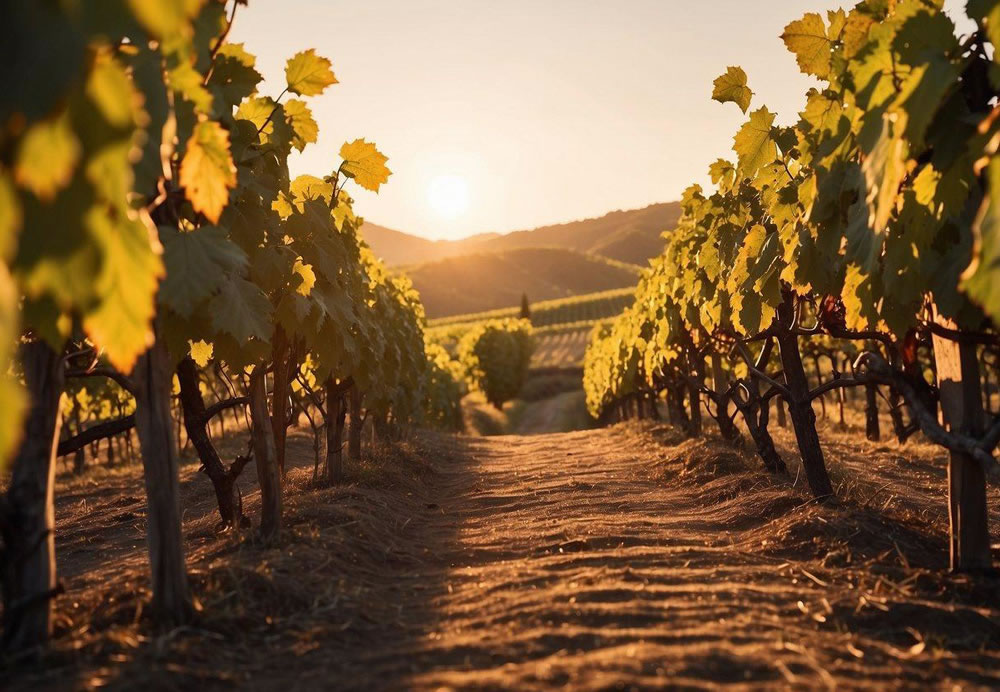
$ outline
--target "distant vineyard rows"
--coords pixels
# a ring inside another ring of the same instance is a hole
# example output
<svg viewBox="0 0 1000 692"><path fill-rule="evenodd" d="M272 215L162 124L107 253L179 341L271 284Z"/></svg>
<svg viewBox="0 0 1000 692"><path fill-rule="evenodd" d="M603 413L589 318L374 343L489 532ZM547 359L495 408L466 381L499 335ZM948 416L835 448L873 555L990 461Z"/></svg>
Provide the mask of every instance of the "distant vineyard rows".
<svg viewBox="0 0 1000 692"><path fill-rule="evenodd" d="M633 288L624 288L534 303L530 305L531 321L535 328L572 323L590 322L618 315L634 301L634 292ZM428 324L431 329L447 327L462 326L467 329L476 323L493 319L500 319L520 316L520 307L512 307L492 311L451 316L430 320Z"/></svg>

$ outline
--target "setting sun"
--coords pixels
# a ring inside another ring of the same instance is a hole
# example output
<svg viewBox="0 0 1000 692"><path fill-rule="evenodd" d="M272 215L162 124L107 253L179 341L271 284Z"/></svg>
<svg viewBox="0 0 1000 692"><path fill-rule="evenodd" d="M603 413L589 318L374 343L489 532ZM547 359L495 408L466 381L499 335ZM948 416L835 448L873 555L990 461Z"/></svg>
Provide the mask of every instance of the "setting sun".
<svg viewBox="0 0 1000 692"><path fill-rule="evenodd" d="M468 185L463 178L453 175L444 175L436 177L432 180L428 189L428 203L437 214L447 218L456 218L465 212L469 207Z"/></svg>

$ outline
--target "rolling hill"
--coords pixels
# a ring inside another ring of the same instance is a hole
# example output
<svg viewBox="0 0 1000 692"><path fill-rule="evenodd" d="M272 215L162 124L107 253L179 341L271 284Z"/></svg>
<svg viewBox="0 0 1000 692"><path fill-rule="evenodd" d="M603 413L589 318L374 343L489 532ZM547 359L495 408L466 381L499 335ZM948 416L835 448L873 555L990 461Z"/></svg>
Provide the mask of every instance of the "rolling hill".
<svg viewBox="0 0 1000 692"><path fill-rule="evenodd" d="M519 304L522 293L526 293L533 302L632 286L638 281L639 267L603 257L560 247L529 247L493 251L453 257L401 268L412 280L420 295L429 318L499 309Z"/></svg>
<svg viewBox="0 0 1000 692"><path fill-rule="evenodd" d="M680 213L679 202L652 204L642 209L611 212L601 217L546 226L503 234L486 233L454 241L432 241L367 222L361 229L363 237L375 253L391 266L411 265L465 255L523 248L562 248L601 256L618 261L645 266L647 260L662 251L664 244L660 234L675 227Z"/></svg>

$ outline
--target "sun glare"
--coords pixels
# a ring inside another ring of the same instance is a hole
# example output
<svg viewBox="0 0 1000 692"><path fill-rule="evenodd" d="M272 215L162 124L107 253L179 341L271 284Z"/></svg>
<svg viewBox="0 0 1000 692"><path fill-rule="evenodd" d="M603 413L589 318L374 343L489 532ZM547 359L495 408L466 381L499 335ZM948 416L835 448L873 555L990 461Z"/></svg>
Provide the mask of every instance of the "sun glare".
<svg viewBox="0 0 1000 692"><path fill-rule="evenodd" d="M469 206L469 198L467 182L462 178L452 175L444 175L436 177L432 180L428 189L428 202L432 209L441 216L448 218L456 218L465 212Z"/></svg>

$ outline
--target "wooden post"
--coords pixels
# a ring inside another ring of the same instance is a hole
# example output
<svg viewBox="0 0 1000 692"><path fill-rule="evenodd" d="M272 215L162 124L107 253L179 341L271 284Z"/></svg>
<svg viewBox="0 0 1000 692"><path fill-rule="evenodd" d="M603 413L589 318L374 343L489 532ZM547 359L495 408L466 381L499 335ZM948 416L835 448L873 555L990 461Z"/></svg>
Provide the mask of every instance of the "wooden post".
<svg viewBox="0 0 1000 692"><path fill-rule="evenodd" d="M278 468L274 436L267 404L266 383L266 370L258 364L249 377L249 392L251 416L251 435L259 484L261 489L261 514L260 531L263 538L270 539L275 537L280 533L281 525L282 501L281 476Z"/></svg>
<svg viewBox="0 0 1000 692"><path fill-rule="evenodd" d="M51 633L51 599L57 591L54 539L54 486L56 455L60 427L59 402L63 387L63 369L60 355L42 340L21 345L20 359L31 403L24 424L24 436L13 462L10 484L5 497L0 498L0 528L5 543L0 561L0 583L3 599L3 649L15 652L46 647Z"/></svg>
<svg viewBox="0 0 1000 692"><path fill-rule="evenodd" d="M991 565L985 474L981 466L970 457L961 453L951 452L948 467L950 536L950 562L952 570L967 570L988 569ZM933 333L932 339L940 399L940 416L943 427L975 437L982 435L984 426L978 362L974 345L948 340ZM958 329L954 323L938 316L935 321L949 329Z"/></svg>
<svg viewBox="0 0 1000 692"><path fill-rule="evenodd" d="M178 469L178 453L172 427L170 400L173 374L167 349L161 339L157 340L139 359L134 370L136 410L136 427L142 456L147 503L146 528L152 578L152 608L155 620L163 624L180 624L190 619L193 611L187 580L180 511Z"/></svg>
<svg viewBox="0 0 1000 692"><path fill-rule="evenodd" d="M343 399L343 391L334 384L332 378L328 378L325 385L327 414L325 423L327 444L326 465L326 476L328 481L335 483L343 481L344 477L343 462L343 432L346 412Z"/></svg>

